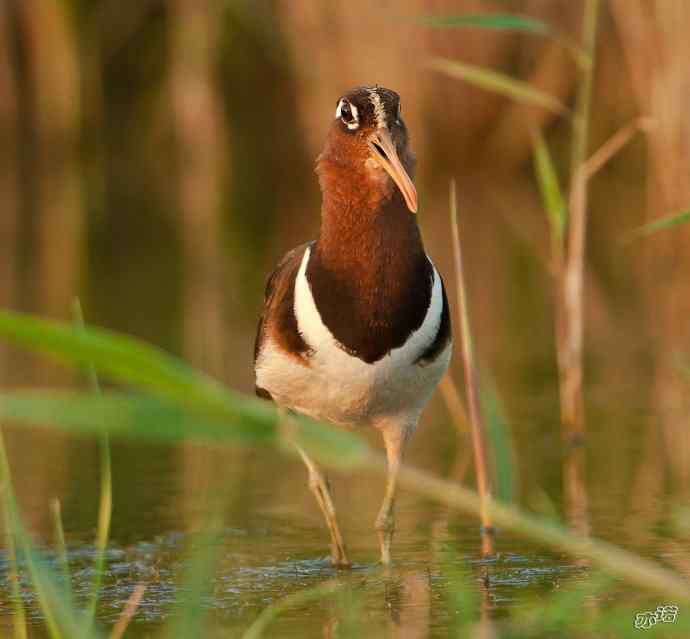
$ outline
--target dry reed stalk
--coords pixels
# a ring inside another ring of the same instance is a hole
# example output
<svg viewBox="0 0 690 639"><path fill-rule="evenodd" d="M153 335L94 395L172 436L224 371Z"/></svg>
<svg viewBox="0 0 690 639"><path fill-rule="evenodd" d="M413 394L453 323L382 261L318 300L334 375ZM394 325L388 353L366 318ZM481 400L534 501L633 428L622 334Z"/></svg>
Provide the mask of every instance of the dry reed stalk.
<svg viewBox="0 0 690 639"><path fill-rule="evenodd" d="M35 167L38 246L37 253L37 292L41 308L50 315L65 316L69 311L70 301L77 291L83 261L82 238L84 219L81 204L81 188L77 155L80 115L79 69L77 53L77 39L64 3L23 0L17 4L32 96L35 138Z"/></svg>
<svg viewBox="0 0 690 639"><path fill-rule="evenodd" d="M120 616L110 635L110 639L121 639L130 623L142 599L146 589L146 584L137 584L130 595Z"/></svg>
<svg viewBox="0 0 690 639"><path fill-rule="evenodd" d="M572 528L584 536L590 532L586 481L586 455L584 440L586 430L583 397L583 372L584 292L585 248L588 196L585 165L587 160L592 89L600 0L587 0L584 7L582 27L582 47L589 60L580 70L580 78L573 123L569 204L565 256L555 264L558 288L556 296L556 345L559 374L559 384L562 437L564 443L563 478L565 497L566 519Z"/></svg>
<svg viewBox="0 0 690 639"><path fill-rule="evenodd" d="M450 373L451 372L447 372L442 379L439 386L441 393L454 424L459 434L464 434L471 431L471 424L464 405L460 396L460 393Z"/></svg>
<svg viewBox="0 0 690 639"><path fill-rule="evenodd" d="M648 136L646 176L646 221L686 209L690 200L690 183L687 178L690 167L690 122L687 116L687 105L690 101L690 80L685 63L690 55L690 40L686 37L690 26L690 10L686 2L646 3L636 0L612 0L611 7L632 86L641 111L654 119L655 126ZM690 227L686 225L645 241L638 264L638 279L644 298L655 358L652 388L652 400L660 420L660 433L666 448L667 467L686 487L690 479L690 430L688 426L690 403L686 382L677 374L676 359L679 352L686 352L690 339L690 298L687 294L687 284L690 273Z"/></svg>
<svg viewBox="0 0 690 639"><path fill-rule="evenodd" d="M583 277L584 270L587 205L588 194L585 181L577 178L586 160L589 137L589 128L593 74L599 6L599 0L586 0L583 19L583 48L591 61L582 69L573 124L573 144L571 162L571 178L569 218L567 233L567 249L559 299L557 338L558 359L560 376L561 417L566 443L577 442L585 431L582 390L582 355L584 308Z"/></svg>
<svg viewBox="0 0 690 639"><path fill-rule="evenodd" d="M174 129L177 147L179 199L184 260L183 338L186 357L200 368L221 377L225 363L223 304L223 274L221 197L225 161L223 144L225 137L221 105L213 73L220 14L218 5L210 0L191 2L187 0L170 0L171 57L170 62L170 88Z"/></svg>
<svg viewBox="0 0 690 639"><path fill-rule="evenodd" d="M482 553L486 555L494 553L494 535L493 520L490 512L492 492L486 457L486 438L481 414L479 394L479 382L474 359L472 338L470 326L462 261L457 209L456 183L452 179L450 187L451 224L460 325L462 356L466 387L466 396L471 429L478 492L481 500L480 518L482 533Z"/></svg>
<svg viewBox="0 0 690 639"><path fill-rule="evenodd" d="M583 438L585 430L584 420L581 414L582 400L582 345L583 303L582 279L584 268L584 240L588 183L591 178L640 131L649 131L651 120L647 118L638 118L618 131L587 159L582 161L576 168L570 195L569 210L575 217L576 231L571 231L569 251L565 263L558 261L556 267L562 268L563 288L561 295L565 303L560 316L565 322L560 334L564 341L559 343L559 360L566 368L561 379L567 382L561 386L563 433L566 445L563 472L563 478L566 497L566 518L572 528L585 536L590 530L586 481L586 457ZM570 283L569 277L576 281Z"/></svg>
<svg viewBox="0 0 690 639"><path fill-rule="evenodd" d="M0 138L2 145L0 152L0 202L2 202L2 212L0 216L0 289L0 307L9 308L13 306L15 293L17 271L16 266L18 231L19 183L17 150L18 110L13 61L9 47L10 34L8 22L8 3L0 3L0 97ZM7 362L8 350L6 345L0 343L0 383L9 378Z"/></svg>

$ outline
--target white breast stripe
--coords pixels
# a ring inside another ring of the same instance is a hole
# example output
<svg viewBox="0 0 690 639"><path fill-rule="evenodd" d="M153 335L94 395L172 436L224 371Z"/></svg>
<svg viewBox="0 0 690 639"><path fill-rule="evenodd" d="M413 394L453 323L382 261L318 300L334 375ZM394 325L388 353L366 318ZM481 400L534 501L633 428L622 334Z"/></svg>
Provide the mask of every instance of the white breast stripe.
<svg viewBox="0 0 690 639"><path fill-rule="evenodd" d="M355 360L369 366L375 366L376 362L367 364L346 352L323 322L312 295L306 272L311 248L306 249L296 280L294 309L299 331L317 356L327 353L332 362L343 358ZM421 326L409 336L404 344L390 352L382 361L389 357L397 363L408 360L413 361L433 342L440 327L443 302L441 279L432 263L433 273L433 285L429 306Z"/></svg>
<svg viewBox="0 0 690 639"><path fill-rule="evenodd" d="M376 89L368 89L370 101L374 108L374 113L378 128L387 128L387 121L384 107L380 97Z"/></svg>
<svg viewBox="0 0 690 639"><path fill-rule="evenodd" d="M449 346L427 367L414 363L432 343L440 327L443 304L441 279L434 267L431 301L421 326L409 336L405 343L374 363L369 364L343 350L322 320L312 295L306 272L311 248L305 252L295 283L294 309L299 331L310 346L311 354L306 365L285 353L270 341L257 362L257 384L270 392L278 403L313 417L343 424L369 424L383 426L385 420L395 420L413 426L448 364L451 350Z"/></svg>

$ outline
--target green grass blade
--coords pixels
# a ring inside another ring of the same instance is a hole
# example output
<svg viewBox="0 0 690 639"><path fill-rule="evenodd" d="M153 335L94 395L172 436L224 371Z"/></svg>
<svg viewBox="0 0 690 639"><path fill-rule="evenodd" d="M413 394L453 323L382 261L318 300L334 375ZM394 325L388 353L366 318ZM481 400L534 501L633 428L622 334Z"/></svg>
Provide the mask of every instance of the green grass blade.
<svg viewBox="0 0 690 639"><path fill-rule="evenodd" d="M106 433L117 436L163 442L178 442L186 440L195 440L203 442L259 442L272 440L276 433L275 420L271 419L269 413L266 419L258 420L251 404L246 420L241 419L234 425L199 411L156 397L112 392L96 396L90 393L62 391L19 391L0 394L0 415L13 422L38 426L56 426L68 432L99 435Z"/></svg>
<svg viewBox="0 0 690 639"><path fill-rule="evenodd" d="M234 425L201 411L197 411L160 398L150 396L110 392L95 396L90 393L62 391L17 391L0 394L0 416L15 423L37 426L53 426L72 433L99 435L107 433L113 436L164 442L197 441L207 443L217 442L228 443L275 442L278 431L272 412L268 412L265 419L259 421L254 410L254 401L250 402L246 420L241 419ZM351 468L361 463L369 451L367 444L354 434L317 423L305 418L291 418L289 426L281 431L280 445L295 443L328 467Z"/></svg>
<svg viewBox="0 0 690 639"><path fill-rule="evenodd" d="M255 412L255 402L250 401L245 412L246 418L231 423L212 415L153 396L108 392L96 396L90 393L66 391L17 391L0 394L0 416L14 423L45 427L52 426L73 433L133 438L156 442L169 442L196 441L206 443L278 443L282 446L297 444L326 466L344 469L352 468L360 464L369 453L368 445L353 433L318 423L302 417L291 417L289 426L281 429L279 433L273 413L267 404L267 414L261 419Z"/></svg>
<svg viewBox="0 0 690 639"><path fill-rule="evenodd" d="M664 230L683 224L690 222L690 211L684 211L682 212L659 218L651 222L641 226L627 234L624 241L628 242L649 236L658 232Z"/></svg>
<svg viewBox="0 0 690 639"><path fill-rule="evenodd" d="M447 28L460 27L515 31L544 35L551 33L551 28L541 20L527 16L516 14L475 14L469 15L430 16L421 18L421 23L429 27Z"/></svg>
<svg viewBox="0 0 690 639"><path fill-rule="evenodd" d="M0 504L2 508L2 513L5 535L8 566L8 576L11 586L12 605L14 614L13 621L14 639L27 639L26 614L21 594L17 556L17 552L10 508L10 500L14 500L14 496L10 494L11 486L5 473L0 468ZM0 454L4 456L4 449ZM0 438L3 436L0 431ZM3 443L0 442L0 449Z"/></svg>
<svg viewBox="0 0 690 639"><path fill-rule="evenodd" d="M534 166L543 205L547 215L551 231L553 245L562 249L562 245L567 221L567 209L561 188L557 172L548 147L541 133L537 131L534 135Z"/></svg>
<svg viewBox="0 0 690 639"><path fill-rule="evenodd" d="M71 580L68 556L62 519L60 499L55 498L51 500L50 506L55 536L56 550L60 566L65 587L71 590Z"/></svg>
<svg viewBox="0 0 690 639"><path fill-rule="evenodd" d="M61 394L44 395L41 402L32 407L29 395L6 396L0 414L34 424L54 424L70 430L92 433L108 432L114 435L173 441L192 439L207 441L271 441L276 435L277 412L271 404L227 390L214 380L190 368L180 360L146 343L109 331L90 327L82 328L8 311L0 311L0 335L17 344L52 355L69 364L87 368L93 364L97 370L115 379L146 390L183 406L189 410L176 409L170 401L156 403L153 398L128 398L111 394L103 404L81 395L77 400ZM293 434L299 444L319 461L331 466L351 467L369 450L358 437L342 430L300 418ZM95 423L94 414L105 421L100 426ZM54 420L53 408L58 412L59 421ZM110 419L117 420L115 425L107 424ZM88 416L88 410L100 411ZM78 406L79 401L86 410Z"/></svg>
<svg viewBox="0 0 690 639"><path fill-rule="evenodd" d="M480 88L491 91L512 99L517 102L546 109L560 115L567 113L567 109L558 99L551 95L536 89L527 83L498 72L478 66L442 58L432 58L429 63L430 68L456 79L460 79Z"/></svg>
<svg viewBox="0 0 690 639"><path fill-rule="evenodd" d="M112 480L110 446L108 434L103 432L99 438L100 472L100 489L97 530L95 547L94 572L87 611L90 626L95 625L98 601L105 567L105 559L112 516ZM86 330L80 301L76 299L73 304L74 325L81 331ZM101 394L100 385L96 371L93 365L88 365L88 372L89 383L92 392L96 397Z"/></svg>
<svg viewBox="0 0 690 639"><path fill-rule="evenodd" d="M202 405L208 408L224 412L233 412L233 396L221 384L189 367L180 360L157 348L143 342L108 330L89 327L82 328L55 321L40 319L33 316L7 311L0 311L0 336L15 344L40 352L46 353L68 364L88 369L92 367L116 380L173 398L186 404Z"/></svg>
<svg viewBox="0 0 690 639"><path fill-rule="evenodd" d="M495 496L506 504L513 503L517 476L511 435L494 385L485 377L481 397L487 437L494 455L495 469Z"/></svg>
<svg viewBox="0 0 690 639"><path fill-rule="evenodd" d="M79 614L73 606L69 591L61 587L59 579L48 566L46 561L34 547L29 534L25 529L20 516L13 490L9 465L5 450L3 437L0 430L0 486L7 516L13 535L23 552L45 620L49 634L52 639L59 639L77 637L84 637L83 624ZM86 637L100 636L93 630Z"/></svg>
<svg viewBox="0 0 690 639"><path fill-rule="evenodd" d="M77 297L73 303L73 311L74 325L77 330L83 332L87 329L84 320L80 301ZM100 393L100 385L95 367L90 362L87 366L88 379L91 390L95 393Z"/></svg>
<svg viewBox="0 0 690 639"><path fill-rule="evenodd" d="M95 623L96 617L96 612L105 565L105 559L112 516L112 484L110 443L108 434L101 434L99 438L100 473L100 491L96 540L96 555L94 559L94 575L87 609L91 623Z"/></svg>

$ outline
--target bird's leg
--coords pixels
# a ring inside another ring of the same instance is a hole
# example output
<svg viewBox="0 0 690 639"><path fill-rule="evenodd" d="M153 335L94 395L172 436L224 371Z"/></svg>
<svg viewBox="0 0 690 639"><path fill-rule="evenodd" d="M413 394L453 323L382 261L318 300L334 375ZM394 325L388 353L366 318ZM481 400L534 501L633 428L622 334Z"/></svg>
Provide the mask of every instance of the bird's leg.
<svg viewBox="0 0 690 639"><path fill-rule="evenodd" d="M394 507L397 485L398 474L406 441L408 436L406 430L398 428L392 428L383 430L384 442L387 454L388 468L386 486L383 502L379 511L375 524L379 540L381 552L381 563L388 566L391 562L390 549L395 527L394 516Z"/></svg>
<svg viewBox="0 0 690 639"><path fill-rule="evenodd" d="M350 565L341 533L337 522L335 509L329 488L327 480L316 465L306 454L303 450L298 447L298 450L309 472L309 488L314 495L323 515L329 530L331 538L331 558L333 566L342 567L349 567Z"/></svg>

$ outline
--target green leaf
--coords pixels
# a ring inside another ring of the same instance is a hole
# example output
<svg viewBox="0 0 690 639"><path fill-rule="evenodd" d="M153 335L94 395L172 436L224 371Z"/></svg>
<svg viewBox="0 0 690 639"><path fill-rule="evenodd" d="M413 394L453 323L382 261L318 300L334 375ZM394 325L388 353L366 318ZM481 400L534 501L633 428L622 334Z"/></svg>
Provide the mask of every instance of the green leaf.
<svg viewBox="0 0 690 639"><path fill-rule="evenodd" d="M169 400L152 396L113 392L96 395L91 393L58 391L19 391L0 394L0 418L11 422L36 426L52 426L68 432L93 435L106 433L111 436L171 443L186 441L233 443L279 443L284 446L298 445L325 466L346 469L352 468L363 462L369 452L368 445L353 433L298 416L290 416L288 425L280 430L281 439L277 440L278 422L274 409L268 404L259 412L254 400L241 400L235 405L235 418L223 418L199 409L178 404Z"/></svg>
<svg viewBox="0 0 690 639"><path fill-rule="evenodd" d="M516 31L545 35L551 32L549 25L535 18L516 14L480 14L474 15L429 16L420 19L425 26L445 28L460 27Z"/></svg>
<svg viewBox="0 0 690 639"><path fill-rule="evenodd" d="M537 131L534 135L534 166L544 208L546 212L554 240L561 244L564 236L567 219L567 209L560 185L557 172L547 145L541 133Z"/></svg>
<svg viewBox="0 0 690 639"><path fill-rule="evenodd" d="M506 420L501 407L499 398L494 385L485 377L485 382L482 388L481 400L486 427L487 436L494 454L496 479L496 496L505 503L513 503L514 489L516 482L516 473L512 442Z"/></svg>
<svg viewBox="0 0 690 639"><path fill-rule="evenodd" d="M34 424L52 424L68 430L90 433L110 433L114 435L173 441L192 439L210 441L244 441L273 440L276 433L277 415L274 405L226 389L214 380L194 370L178 359L153 346L117 333L91 327L78 327L7 311L0 311L0 334L14 343L55 356L69 364L85 367L91 366L115 379L147 390L157 395L159 399L112 393L99 397L80 394L50 393L17 393L0 396L0 416ZM318 460L330 466L349 467L361 461L369 449L355 434L300 417L292 420L295 426L291 433L297 443Z"/></svg>
<svg viewBox="0 0 690 639"><path fill-rule="evenodd" d="M558 99L551 95L534 88L529 84L498 72L481 67L443 58L432 58L429 63L430 68L457 79L461 79L480 88L492 91L524 104L541 107L558 114L567 114L567 109Z"/></svg>
<svg viewBox="0 0 690 639"><path fill-rule="evenodd" d="M41 391L20 391L0 394L0 418L11 422L43 426L55 426L67 431L83 434L102 434L155 441L176 442L187 440L210 442L251 442L272 440L276 433L276 420L267 407L267 414L262 418L255 412L253 401L246 412L240 407L236 410L238 417L237 421L227 422L206 413L155 397L114 393L94 394L79 392Z"/></svg>
<svg viewBox="0 0 690 639"><path fill-rule="evenodd" d="M638 228L627 234L626 241L631 241L651 235L659 231L667 229L690 221L690 211L684 211L675 214L659 218Z"/></svg>
<svg viewBox="0 0 690 639"><path fill-rule="evenodd" d="M89 369L90 365L112 378L168 397L185 404L201 406L231 416L235 411L234 404L240 400L216 381L190 368L180 360L155 347L138 340L103 329L76 326L8 311L0 311L0 334L13 343L53 356L66 363Z"/></svg>

